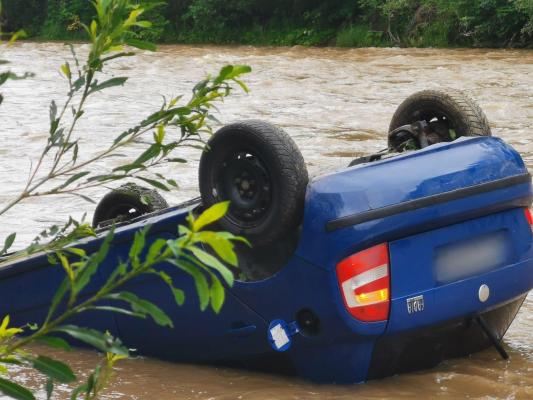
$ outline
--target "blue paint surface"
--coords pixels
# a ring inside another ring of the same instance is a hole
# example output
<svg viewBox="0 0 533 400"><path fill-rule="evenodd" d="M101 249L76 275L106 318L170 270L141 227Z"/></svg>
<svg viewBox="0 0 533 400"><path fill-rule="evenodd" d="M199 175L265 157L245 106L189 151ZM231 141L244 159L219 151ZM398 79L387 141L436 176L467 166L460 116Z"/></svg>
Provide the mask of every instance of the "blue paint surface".
<svg viewBox="0 0 533 400"><path fill-rule="evenodd" d="M417 152L344 170L315 179L308 185L302 232L297 250L279 273L265 280L256 282L238 282L227 290L226 302L218 315L209 310L201 314L192 279L168 265L159 265L186 294L186 305L178 307L169 289L155 277L142 276L123 288L155 303L165 310L174 322L175 329L160 327L150 321L104 312L85 314L74 322L118 334L126 344L143 354L181 362L235 362L244 367L251 366L258 360L268 359L281 370L289 364L299 376L316 381L346 383L361 382L366 379L376 341L382 337L435 325L455 318L472 316L497 306L528 292L533 286L533 256L531 228L527 224L521 204L533 195L531 184L527 183L430 206L328 232L325 228L327 221L437 194L527 173L522 159L512 148L497 138L470 138L432 146ZM369 323L358 322L345 310L335 271L336 264L347 256L382 242L389 242L392 301L389 321ZM15 323L38 322L43 320L52 296L63 278L62 268L49 265L45 256L39 255L2 268L0 272L0 314L12 314ZM440 248L497 231L505 237L505 262L489 271L448 283L438 282L434 266L435 256ZM89 294L105 281L120 259L125 259L135 231L146 224L152 225L148 240L176 238L177 224L183 224L192 206L171 208L165 213L118 229L112 250L85 293ZM282 358L272 349L267 336L270 322L276 320L295 321L300 310L312 310L320 320L319 330L294 335ZM416 296L424 296L424 310L416 313L408 313L407 300ZM485 303L478 299L478 288L483 284L490 286L491 295ZM84 241L80 246L90 251L101 244L101 238ZM464 220L463 216L478 210L485 211L483 216Z"/></svg>

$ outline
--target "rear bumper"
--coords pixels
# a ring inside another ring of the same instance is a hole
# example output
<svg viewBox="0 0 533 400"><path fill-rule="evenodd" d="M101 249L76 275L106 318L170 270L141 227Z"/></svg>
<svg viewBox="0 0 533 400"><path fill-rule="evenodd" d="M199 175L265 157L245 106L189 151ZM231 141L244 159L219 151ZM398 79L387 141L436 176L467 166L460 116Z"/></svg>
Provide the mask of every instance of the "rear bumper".
<svg viewBox="0 0 533 400"><path fill-rule="evenodd" d="M369 369L367 379L381 378L395 374L433 367L445 359L460 357L477 352L490 347L490 341L472 316L467 318L463 317L421 329L384 336L377 340L375 344ZM480 313L491 330L501 340L515 317L527 295L526 293L514 299L499 305L489 311Z"/></svg>
<svg viewBox="0 0 533 400"><path fill-rule="evenodd" d="M408 331L423 329L428 326L438 325L445 321L472 316L506 303L511 299L515 299L533 289L533 259L526 259L524 261L506 266L481 275L436 287L429 290L395 298L391 301L391 312L386 335L393 335ZM407 305L408 299L417 296L424 296L424 312L410 313ZM479 297L479 290L482 285L487 285L491 293L486 301L482 302Z"/></svg>
<svg viewBox="0 0 533 400"><path fill-rule="evenodd" d="M318 382L346 384L360 383L369 380L432 367L447 359L461 357L481 351L491 346L490 340L474 319L481 315L489 329L499 340L503 337L519 310L528 293L524 293L519 296L478 313L466 315L425 327L392 334L386 334L377 338L357 335L350 340L346 340L314 346L294 346L290 353L291 362L299 376Z"/></svg>
<svg viewBox="0 0 533 400"><path fill-rule="evenodd" d="M292 360L300 376L319 382L355 383L405 372L433 367L445 359L465 356L490 347L491 342L474 319L481 314L491 332L501 339L514 319L527 294L533 288L533 258L495 270L408 296L395 298L391 305L390 319L382 335L368 334L353 330L350 336L341 335L335 340L302 347L297 342L291 352ZM425 298L425 307L422 312L409 313L406 298L422 294ZM484 302L479 299L479 289L482 284L490 287L490 297Z"/></svg>

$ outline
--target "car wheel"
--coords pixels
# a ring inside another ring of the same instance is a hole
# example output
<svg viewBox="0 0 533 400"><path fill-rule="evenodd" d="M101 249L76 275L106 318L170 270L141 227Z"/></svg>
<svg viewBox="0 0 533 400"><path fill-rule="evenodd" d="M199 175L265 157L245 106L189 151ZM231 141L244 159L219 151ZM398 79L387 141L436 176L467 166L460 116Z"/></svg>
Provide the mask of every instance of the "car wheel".
<svg viewBox="0 0 533 400"><path fill-rule="evenodd" d="M216 132L211 138L200 160L199 179L200 190L204 207L208 207L216 203L229 200L230 206L228 213L218 222L218 228L246 237L255 246L264 246L279 240L300 225L302 217L308 176L303 157L293 140L281 129L268 123L256 120L250 120L227 125Z"/></svg>
<svg viewBox="0 0 533 400"><path fill-rule="evenodd" d="M491 130L486 116L477 103L463 92L459 91L446 91L426 90L413 94L401 103L394 114L389 127L389 149L399 150L401 142L405 142L406 137L390 135L398 128L421 121L427 122L429 144L452 141L461 136L491 136Z"/></svg>
<svg viewBox="0 0 533 400"><path fill-rule="evenodd" d="M165 200L157 191L139 186L132 183L127 183L106 194L98 204L93 217L93 227L96 228L130 220L142 215L168 208L168 204Z"/></svg>

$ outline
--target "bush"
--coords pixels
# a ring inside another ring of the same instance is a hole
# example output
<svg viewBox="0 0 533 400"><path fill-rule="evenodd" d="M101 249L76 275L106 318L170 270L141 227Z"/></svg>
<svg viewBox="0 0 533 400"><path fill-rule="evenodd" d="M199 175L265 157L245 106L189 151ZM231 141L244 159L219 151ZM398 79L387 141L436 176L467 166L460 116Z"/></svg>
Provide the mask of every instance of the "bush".
<svg viewBox="0 0 533 400"><path fill-rule="evenodd" d="M371 31L367 26L359 25L352 25L338 32L336 39L336 45L340 47L360 47L383 46L387 44L383 39L383 32L375 31Z"/></svg>
<svg viewBox="0 0 533 400"><path fill-rule="evenodd" d="M56 39L62 39L76 37L83 37L80 23L88 23L94 16L94 9L89 1L83 0L48 0L46 10L46 18L39 34L45 38Z"/></svg>
<svg viewBox="0 0 533 400"><path fill-rule="evenodd" d="M147 10L146 19L152 22L152 29L141 32L139 37L150 40L192 42L324 45L337 43L341 46L384 45L441 46L452 45L475 46L531 46L533 37L533 1L529 0L180 0L165 0L163 5ZM44 8L40 0L4 0L6 4L6 22L10 30L25 29L31 34L53 39L60 38L79 38L79 22L88 22L93 16L89 0L49 0ZM150 0L151 7L159 1Z"/></svg>

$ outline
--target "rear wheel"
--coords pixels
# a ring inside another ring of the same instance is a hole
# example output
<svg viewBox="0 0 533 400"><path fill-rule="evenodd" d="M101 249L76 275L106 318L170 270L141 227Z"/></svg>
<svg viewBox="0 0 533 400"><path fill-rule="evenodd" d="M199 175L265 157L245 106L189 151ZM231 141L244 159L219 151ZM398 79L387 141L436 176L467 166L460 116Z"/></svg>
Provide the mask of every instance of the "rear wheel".
<svg viewBox="0 0 533 400"><path fill-rule="evenodd" d="M486 116L477 103L464 93L460 91L444 91L426 90L414 94L407 98L397 109L391 121L389 128L389 148L396 151L401 151L411 148L422 148L421 143L406 130L395 131L401 127L422 122L426 131L427 144L452 141L461 136L491 136L491 130Z"/></svg>
<svg viewBox="0 0 533 400"><path fill-rule="evenodd" d="M168 208L168 204L162 196L157 191L136 185L132 183L127 183L106 194L98 204L93 217L93 227L96 228L130 220L142 215Z"/></svg>
<svg viewBox="0 0 533 400"><path fill-rule="evenodd" d="M208 149L202 154L199 172L200 190L204 206L208 207L218 202L230 200L229 212L219 222L219 228L247 237L255 246L264 246L279 240L299 225L303 214L304 200L308 176L304 160L294 141L281 129L268 123L256 120L252 120L231 124L222 128L215 133L208 143Z"/></svg>

